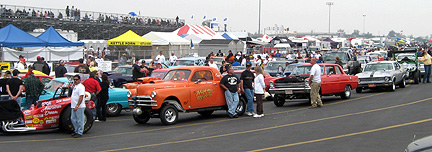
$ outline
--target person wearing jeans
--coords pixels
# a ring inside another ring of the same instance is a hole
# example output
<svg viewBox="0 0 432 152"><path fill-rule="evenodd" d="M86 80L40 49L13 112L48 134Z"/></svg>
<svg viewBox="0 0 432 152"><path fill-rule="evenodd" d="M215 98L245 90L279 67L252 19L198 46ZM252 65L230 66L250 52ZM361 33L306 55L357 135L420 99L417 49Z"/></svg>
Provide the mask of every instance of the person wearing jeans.
<svg viewBox="0 0 432 152"><path fill-rule="evenodd" d="M81 83L81 79L79 75L75 75L73 78L74 83L72 91L71 100L71 109L72 107L71 114L71 121L73 125L75 132L71 135L75 138L79 138L82 136L84 129L84 111L86 107L84 99L85 91L85 87Z"/></svg>
<svg viewBox="0 0 432 152"><path fill-rule="evenodd" d="M422 51L422 58L418 59L420 61L424 63L425 72L423 80L423 83L431 83L430 78L431 70L431 66L432 62L431 61L431 57L426 51Z"/></svg>
<svg viewBox="0 0 432 152"><path fill-rule="evenodd" d="M255 77L253 73L251 71L251 63L246 63L246 70L241 73L241 78L240 76L241 82L240 84L241 92L245 94L247 101L247 105L246 114L249 116L253 116L255 110L254 109L254 99L253 101L254 92L252 84Z"/></svg>
<svg viewBox="0 0 432 152"><path fill-rule="evenodd" d="M239 87L238 87L240 82L238 77L233 74L234 72L233 68L229 66L228 70L228 74L223 77L220 82L220 86L225 90L225 97L228 107L228 109L229 117L233 118L237 118L238 116L236 112L237 104L238 106L239 100L238 93Z"/></svg>

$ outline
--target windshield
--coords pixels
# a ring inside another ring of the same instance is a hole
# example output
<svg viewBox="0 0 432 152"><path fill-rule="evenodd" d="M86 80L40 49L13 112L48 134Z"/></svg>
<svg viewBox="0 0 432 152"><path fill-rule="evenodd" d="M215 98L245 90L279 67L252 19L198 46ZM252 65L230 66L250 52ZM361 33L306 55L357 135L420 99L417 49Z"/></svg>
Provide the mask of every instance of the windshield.
<svg viewBox="0 0 432 152"><path fill-rule="evenodd" d="M224 61L224 58L213 58L214 62L220 62Z"/></svg>
<svg viewBox="0 0 432 152"><path fill-rule="evenodd" d="M292 73L290 74L293 75L299 75L310 74L310 69L312 68L312 64L311 66L298 66L295 68L294 69ZM324 68L323 66L320 66L321 70L321 74L323 74Z"/></svg>
<svg viewBox="0 0 432 152"><path fill-rule="evenodd" d="M163 80L166 81L187 81L188 78L191 72L190 70L172 70L170 71L169 71L166 75Z"/></svg>
<svg viewBox="0 0 432 152"><path fill-rule="evenodd" d="M193 66L194 64L194 60L177 60L175 64L176 65L178 66L179 65Z"/></svg>
<svg viewBox="0 0 432 152"><path fill-rule="evenodd" d="M151 77L157 78L161 78L162 79L165 75L167 72L155 71L153 71L150 76Z"/></svg>
<svg viewBox="0 0 432 152"><path fill-rule="evenodd" d="M380 64L367 64L364 70L365 72L367 71L371 71L386 70L393 70L393 65L390 63L384 63Z"/></svg>
<svg viewBox="0 0 432 152"><path fill-rule="evenodd" d="M376 56L370 56L371 59L375 61L376 60L378 60L378 57Z"/></svg>
<svg viewBox="0 0 432 152"><path fill-rule="evenodd" d="M288 65L288 66L285 70L285 72L289 72L293 71L296 66L297 65Z"/></svg>
<svg viewBox="0 0 432 152"><path fill-rule="evenodd" d="M334 52L330 53L327 53L323 55L324 62L325 61L335 61L335 58L338 57L343 61L348 61L348 59L345 52Z"/></svg>
<svg viewBox="0 0 432 152"><path fill-rule="evenodd" d="M117 71L115 72L123 74L128 75L132 75L132 68L130 67L118 67L113 71Z"/></svg>
<svg viewBox="0 0 432 152"><path fill-rule="evenodd" d="M56 81L57 80L52 80L45 86L45 90L51 92L55 92L57 88L62 87L64 84L64 82Z"/></svg>
<svg viewBox="0 0 432 152"><path fill-rule="evenodd" d="M286 61L286 58L277 57L273 59L277 60L275 61Z"/></svg>
<svg viewBox="0 0 432 152"><path fill-rule="evenodd" d="M263 68L266 70L278 70L279 66L282 66L283 69L285 67L285 63L283 62L269 62L266 67Z"/></svg>
<svg viewBox="0 0 432 152"><path fill-rule="evenodd" d="M411 61L409 60L414 61L418 58L414 55L398 55L397 57L397 61Z"/></svg>

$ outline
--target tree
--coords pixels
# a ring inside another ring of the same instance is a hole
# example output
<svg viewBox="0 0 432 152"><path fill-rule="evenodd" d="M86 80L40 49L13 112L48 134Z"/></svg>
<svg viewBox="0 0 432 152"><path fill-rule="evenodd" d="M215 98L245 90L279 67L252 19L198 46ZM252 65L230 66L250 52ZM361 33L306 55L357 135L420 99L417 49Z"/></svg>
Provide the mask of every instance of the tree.
<svg viewBox="0 0 432 152"><path fill-rule="evenodd" d="M350 35L353 37L359 37L360 35L360 31L358 30L354 30L352 34Z"/></svg>
<svg viewBox="0 0 432 152"><path fill-rule="evenodd" d="M391 30L387 36L390 37L397 37L397 33L393 30Z"/></svg>

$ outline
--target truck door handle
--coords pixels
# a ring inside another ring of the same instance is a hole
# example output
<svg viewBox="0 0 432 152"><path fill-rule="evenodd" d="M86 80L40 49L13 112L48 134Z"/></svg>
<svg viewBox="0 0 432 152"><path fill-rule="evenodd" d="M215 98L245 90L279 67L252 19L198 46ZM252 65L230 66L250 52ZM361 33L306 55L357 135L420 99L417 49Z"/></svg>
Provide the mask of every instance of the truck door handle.
<svg viewBox="0 0 432 152"><path fill-rule="evenodd" d="M217 83L213 83L213 85L217 85Z"/></svg>

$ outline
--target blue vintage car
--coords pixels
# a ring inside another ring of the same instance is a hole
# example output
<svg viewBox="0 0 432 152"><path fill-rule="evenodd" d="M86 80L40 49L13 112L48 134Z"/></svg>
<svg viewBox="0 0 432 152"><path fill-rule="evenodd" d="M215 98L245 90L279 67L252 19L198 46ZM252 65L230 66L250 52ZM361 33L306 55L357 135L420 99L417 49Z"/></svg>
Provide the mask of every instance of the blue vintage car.
<svg viewBox="0 0 432 152"><path fill-rule="evenodd" d="M112 88L114 89L109 89L109 99L107 102L107 115L110 116L118 116L121 112L122 109L129 109L127 94L129 91L128 89L118 88ZM63 77L61 78L55 78L51 80L48 84L46 84L45 88L41 96L40 94L39 100L44 100L52 98L59 87L68 86L70 81L67 77ZM21 101L21 105L25 105L25 100Z"/></svg>

